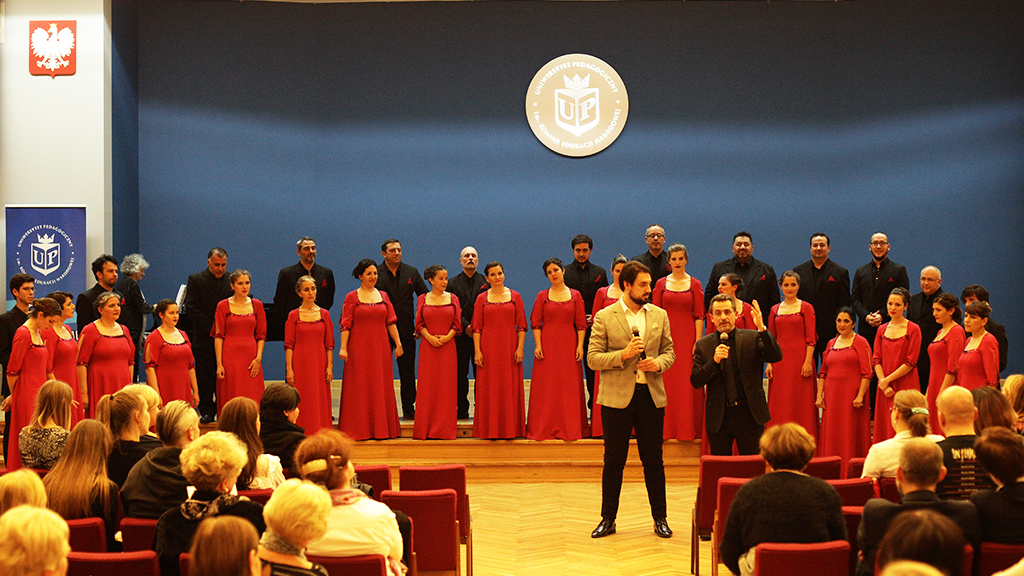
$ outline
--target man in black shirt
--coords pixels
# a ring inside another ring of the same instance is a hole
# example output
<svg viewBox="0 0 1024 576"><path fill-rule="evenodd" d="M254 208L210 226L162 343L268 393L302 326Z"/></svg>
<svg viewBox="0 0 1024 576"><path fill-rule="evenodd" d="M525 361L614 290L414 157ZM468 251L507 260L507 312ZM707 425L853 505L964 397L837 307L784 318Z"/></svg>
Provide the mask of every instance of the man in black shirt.
<svg viewBox="0 0 1024 576"><path fill-rule="evenodd" d="M95 259L91 265L91 269L97 281L95 285L78 296L75 303L77 316L76 321L77 330L80 334L84 327L99 318L93 304L96 298L104 292L112 291L118 279L118 262L112 255L103 254Z"/></svg>
<svg viewBox="0 0 1024 576"><path fill-rule="evenodd" d="M772 307L780 302L779 287L774 269L771 265L753 258L752 235L746 231L741 231L734 234L732 248L734 257L728 260L717 262L713 267L708 287L717 287L721 276L730 273L737 273L743 281L743 288L735 295L741 300L750 303L757 301L763 313L769 314ZM717 290L707 289L705 293L705 309L710 310L711 299L717 294Z"/></svg>
<svg viewBox="0 0 1024 576"><path fill-rule="evenodd" d="M578 234L571 241L575 262L566 268L564 276L565 285L580 292L583 300L587 322L587 328L584 340L584 350L588 350L593 321L592 314L594 301L597 291L609 284L607 273L602 267L592 264L589 260L593 246L592 238L585 234ZM592 412L593 406L594 382L595 372L584 362L588 395L587 406Z"/></svg>
<svg viewBox="0 0 1024 576"><path fill-rule="evenodd" d="M939 332L941 327L935 320L933 314L933 304L944 293L941 289L941 272L936 266L927 266L921 270L920 279L921 292L913 295L910 302L907 318L918 325L921 331L921 344L917 367L921 393L927 393L930 371L930 361L927 350Z"/></svg>
<svg viewBox="0 0 1024 576"><path fill-rule="evenodd" d="M415 305L415 297L421 294L425 294L428 290L419 272L413 267L402 262L402 247L399 240L391 238L384 241L381 248L384 259L380 264L376 288L388 295L396 314L397 320L396 324L404 353L397 360L401 385L401 395L404 419L412 420L414 416L416 394Z"/></svg>
<svg viewBox="0 0 1024 576"><path fill-rule="evenodd" d="M15 331L28 320L28 309L34 297L34 279L31 275L24 273L18 273L12 276L9 284L10 292L14 299L14 306L4 314L0 315L0 355L2 390L0 390L0 402L11 394L6 375L6 371L10 358ZM3 452L6 459L10 434L5 433L3 437ZM11 420L9 409L5 414L5 421L9 424Z"/></svg>
<svg viewBox="0 0 1024 576"><path fill-rule="evenodd" d="M999 357L999 371L1003 372L1006 368L1008 357L1008 344L1005 327L1000 323L997 322L990 316L986 325L986 330L994 335L998 343ZM965 308L969 303L977 301L982 301L989 304L989 293L982 285L973 284L964 288L962 292L961 299Z"/></svg>
<svg viewBox="0 0 1024 576"><path fill-rule="evenodd" d="M185 310L192 326L190 335L200 399L198 409L203 423L210 423L215 420L217 407L214 398L216 390L216 357L214 347L214 340L211 335L217 303L229 297L232 293L226 272L227 254L223 248L215 247L208 252L207 268L188 277L185 304Z"/></svg>
<svg viewBox="0 0 1024 576"><path fill-rule="evenodd" d="M663 251L666 238L664 229L659 224L653 224L647 228L645 238L649 248L647 252L633 257L632 260L641 262L649 268L651 275L651 285L654 286L660 278L666 276L671 272L668 263L668 254Z"/></svg>
<svg viewBox="0 0 1024 576"><path fill-rule="evenodd" d="M329 311L333 304L335 292L335 282L332 269L316 264L317 251L315 240L305 235L296 242L296 251L300 260L294 265L282 268L279 273L274 299L275 336L283 339L283 326L290 312L301 305L302 300L296 291L296 285L300 277L312 276L317 290L316 305Z"/></svg>
<svg viewBox="0 0 1024 576"><path fill-rule="evenodd" d="M810 250L812 259L793 268L801 278L798 294L799 299L809 302L814 308L816 324L817 342L815 349L815 357L816 365L820 366L821 357L830 339L836 336L836 316L839 308L851 305L849 274L847 270L830 259L830 239L825 233L817 232L810 237Z"/></svg>
<svg viewBox="0 0 1024 576"><path fill-rule="evenodd" d="M475 303L478 296L488 290L489 286L484 276L477 271L479 259L476 249L467 245L460 253L461 272L449 280L447 291L457 296L462 312L462 331L455 339L458 361L457 400L458 419L469 419L469 387L468 378L470 366L473 366L475 379L474 350L471 326Z"/></svg>
<svg viewBox="0 0 1024 576"><path fill-rule="evenodd" d="M975 422L978 416L978 410L975 406L972 393L964 387L954 385L941 392L936 401L941 432L946 438L937 444L942 449L947 476L938 483L936 493L943 499L969 500L972 494L980 490L996 488L989 477L978 461L973 447L977 438L975 431Z"/></svg>
<svg viewBox="0 0 1024 576"><path fill-rule="evenodd" d="M890 247L886 234L878 232L872 235L869 246L872 256L872 261L858 268L855 272L851 293L853 308L859 317L858 334L864 337L873 348L877 328L890 320L886 306L888 298L894 288L901 287L909 290L909 280L905 267L888 259Z"/></svg>

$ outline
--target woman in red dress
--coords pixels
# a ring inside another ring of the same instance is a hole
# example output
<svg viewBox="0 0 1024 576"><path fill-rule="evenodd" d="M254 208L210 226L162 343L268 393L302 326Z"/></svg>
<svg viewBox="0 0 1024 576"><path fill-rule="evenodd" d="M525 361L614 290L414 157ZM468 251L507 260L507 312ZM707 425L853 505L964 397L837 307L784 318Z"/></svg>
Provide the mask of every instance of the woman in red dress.
<svg viewBox="0 0 1024 576"><path fill-rule="evenodd" d="M618 283L618 277L627 260L621 253L614 257L611 265L612 281L610 286L599 288L595 296L591 319L600 310L616 302L623 295ZM593 437L603 437L603 427L600 408L591 411L591 433ZM595 371L595 382L593 398L597 397L600 381L600 373Z"/></svg>
<svg viewBox="0 0 1024 576"><path fill-rule="evenodd" d="M559 258L551 258L543 263L543 269L551 284L551 288L540 291L535 299L531 315L531 323L535 344L535 358L531 380L530 402L527 423L527 438L533 440L559 439L572 442L590 434L587 418L582 365L585 354L583 346L586 329L586 316L582 297L579 292L566 286L564 280L564 265Z"/></svg>
<svg viewBox="0 0 1024 576"><path fill-rule="evenodd" d="M286 382L298 390L302 399L302 408L295 423L303 428L308 435L332 427L331 385L333 380L333 368L334 330L329 311L316 305L317 289L315 278L307 275L299 278L295 288L302 301L299 307L290 312L284 326L284 343L286 367Z"/></svg>
<svg viewBox="0 0 1024 576"><path fill-rule="evenodd" d="M815 405L815 374L813 354L817 339L813 305L797 298L801 277L791 270L783 273L780 279L780 285L784 298L783 302L772 307L768 322L768 329L776 338L783 353L783 361L767 365L766 372L769 382L768 401L771 418L766 427L788 422L794 422L801 425L813 436L817 436L817 409Z"/></svg>
<svg viewBox="0 0 1024 576"><path fill-rule="evenodd" d="M77 358L77 367L79 386L83 406L90 418L94 417L96 404L101 397L115 392L132 383L133 367L135 355L135 347L127 327L117 323L120 313L120 296L112 292L103 292L94 301L98 319L82 328L80 332L79 350Z"/></svg>
<svg viewBox="0 0 1024 576"><path fill-rule="evenodd" d="M262 357L266 336L266 319L262 301L249 297L251 285L251 274L246 270L238 269L229 274L229 281L234 295L218 303L211 332L217 360L217 395L218 412L230 400L236 397L247 397L258 403L265 388L262 366Z"/></svg>
<svg viewBox="0 0 1024 576"><path fill-rule="evenodd" d="M876 396L873 438L873 444L893 437L895 433L890 417L895 393L904 390L915 390L919 392L919 380L916 366L920 350L921 334L919 326L904 316L910 300L909 292L903 288L896 288L891 292L887 302L887 310L891 320L879 327L875 338L873 360L874 370L878 380L878 391Z"/></svg>
<svg viewBox="0 0 1024 576"><path fill-rule="evenodd" d="M667 401L664 424L664 438L691 441L702 436L704 421L704 389L693 389L690 383L690 376L692 369L692 356L696 340L704 333L704 295L700 281L687 274L688 252L683 244L674 244L668 247L670 274L658 280L652 294L652 304L667 310L674 342L679 351L677 360L663 376Z"/></svg>
<svg viewBox="0 0 1024 576"><path fill-rule="evenodd" d="M461 309L458 298L445 291L448 285L448 272L442 265L433 265L426 268L423 275L432 288L431 292L419 296L417 301L415 331L424 343L420 345L419 355L417 405L413 434L414 439L455 439L457 431L457 351L453 340L462 328Z"/></svg>
<svg viewBox="0 0 1024 576"><path fill-rule="evenodd" d="M964 328L971 335L958 359L958 383L967 389L972 390L986 386L998 386L999 380L999 361L997 340L992 334L987 332L986 327L991 309L987 303L979 301L968 304L965 309Z"/></svg>
<svg viewBox="0 0 1024 576"><path fill-rule="evenodd" d="M54 325L53 329L42 332L48 355L48 379L57 380L67 384L72 388L71 426L85 418L85 412L80 400L81 396L77 372L78 341L74 332L67 327L64 323L74 316L75 308L72 295L66 292L57 291L49 294L45 297L54 300L62 309L61 322Z"/></svg>
<svg viewBox="0 0 1024 576"><path fill-rule="evenodd" d="M718 285L718 293L723 294L727 294L738 300L737 293L743 286L742 278L738 274L730 273L720 277ZM751 304L740 300L741 310L736 317L735 327L745 329L757 329L751 316L753 309ZM708 310L705 323L705 328L709 335L715 331L710 312Z"/></svg>
<svg viewBox="0 0 1024 576"><path fill-rule="evenodd" d="M398 438L400 431L393 374L392 353L388 338L394 343L394 358L400 357L403 352L396 323L397 319L388 295L375 288L378 274L375 262L370 259L362 259L351 274L362 282L357 289L348 293L344 299L342 316L340 322L341 334L339 357L345 361L339 413L339 429L357 440Z"/></svg>
<svg viewBox="0 0 1024 576"><path fill-rule="evenodd" d="M0 408L5 411L10 410L7 423L6 432L10 437L5 463L8 470L14 470L22 467L18 441L21 430L31 423L39 390L47 380L48 355L42 333L61 323L62 309L53 299L44 298L33 300L26 322L15 331L11 349L11 355L6 370L11 395L5 400Z"/></svg>
<svg viewBox="0 0 1024 576"><path fill-rule="evenodd" d="M155 313L160 320L160 326L151 332L145 341L144 356L146 368L146 383L159 394L164 405L174 400L181 400L194 407L198 405L199 397L191 344L186 334L176 328L179 318L179 307L173 300L163 299L155 306Z"/></svg>
<svg viewBox="0 0 1024 576"><path fill-rule="evenodd" d="M527 326L524 307L520 294L505 287L503 265L493 260L483 270L491 288L476 298L472 324L475 353L474 361L477 367L475 393L476 403L473 427L473 437L492 439L508 439L526 436L522 362L525 337Z"/></svg>
<svg viewBox="0 0 1024 576"><path fill-rule="evenodd" d="M818 375L816 406L822 409L819 448L819 456L842 456L844 469L850 458L865 457L871 445L871 423L869 406L865 403L872 374L870 345L865 338L854 332L856 315L851 308L843 306L838 310L836 320L837 337L830 340L823 353L821 369Z"/></svg>
<svg viewBox="0 0 1024 576"><path fill-rule="evenodd" d="M966 337L963 329L958 323L960 312L958 300L952 294L944 293L933 303L933 317L940 326L940 331L927 349L930 361L929 381L927 392L927 400L931 430L941 431L936 402L937 396L949 386L957 384L958 362Z"/></svg>

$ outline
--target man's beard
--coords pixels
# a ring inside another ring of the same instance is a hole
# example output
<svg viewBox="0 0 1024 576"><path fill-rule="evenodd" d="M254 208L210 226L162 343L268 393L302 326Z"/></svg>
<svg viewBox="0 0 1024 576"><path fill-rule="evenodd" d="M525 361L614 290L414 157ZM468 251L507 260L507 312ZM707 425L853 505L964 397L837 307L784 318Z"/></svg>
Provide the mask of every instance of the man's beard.
<svg viewBox="0 0 1024 576"><path fill-rule="evenodd" d="M646 304L649 300L649 295L645 294L639 300L631 294L629 294L629 298L636 304L641 306Z"/></svg>

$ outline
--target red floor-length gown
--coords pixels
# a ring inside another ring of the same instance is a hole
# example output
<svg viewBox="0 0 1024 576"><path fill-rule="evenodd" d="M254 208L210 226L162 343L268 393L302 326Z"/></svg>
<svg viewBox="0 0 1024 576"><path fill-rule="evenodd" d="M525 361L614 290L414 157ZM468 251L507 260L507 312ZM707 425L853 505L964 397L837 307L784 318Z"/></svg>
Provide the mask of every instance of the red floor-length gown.
<svg viewBox="0 0 1024 576"><path fill-rule="evenodd" d="M223 339L222 350L222 362L226 377L217 381L217 395L218 413L229 400L238 397L247 397L259 404L265 388L263 370L261 364L255 377L251 377L249 366L257 354L257 342L266 339L266 319L262 301L252 298L253 313L239 315L230 312L229 298L219 302L215 314L215 321L210 337ZM224 331L218 334L218 328Z"/></svg>
<svg viewBox="0 0 1024 576"><path fill-rule="evenodd" d="M413 434L414 439L455 439L457 432L457 394L458 360L455 342L453 338L438 348L423 341L419 348L418 361L417 406ZM432 335L443 336L453 329L459 334L462 326L461 308L457 297L452 296L450 304L431 305L425 304L426 294L418 296L415 329L417 336L424 327Z"/></svg>
<svg viewBox="0 0 1024 576"><path fill-rule="evenodd" d="M602 309L617 302L618 300L607 296L608 287L603 287L598 289L595 298L592 310L592 317L596 316L597 312ZM601 418L601 413L600 406L594 403L591 412L591 433L593 437L603 437L603 424ZM600 384L600 371L595 371L595 384L592 399L596 399ZM585 349L584 354L588 352Z"/></svg>
<svg viewBox="0 0 1024 576"><path fill-rule="evenodd" d="M692 367L692 352L696 339L695 321L704 318L704 295L700 281L691 277L690 289L685 291L672 291L667 288L667 278L659 279L652 295L652 302L657 306L665 309L668 315L677 356L676 362L663 375L667 404L665 408L664 438L690 441L703 436L705 398L703 389L694 389L690 382Z"/></svg>
<svg viewBox="0 0 1024 576"><path fill-rule="evenodd" d="M15 470L22 467L18 441L21 429L30 424L35 410L36 398L41 387L47 380L48 356L45 344L33 344L29 328L23 325L17 328L13 339L10 359L6 368L8 376L18 376L17 380L11 392L12 397L11 410L6 430L10 437L5 462L7 470Z"/></svg>
<svg viewBox="0 0 1024 576"><path fill-rule="evenodd" d="M813 305L801 300L799 313L779 314L779 305L773 306L768 321L768 329L775 337L782 351L783 359L773 365L773 377L769 384L768 402L771 418L765 428L792 421L802 426L813 436L817 436L817 409L815 405L816 389L813 365L811 376L801 376L801 369L805 361L808 347L814 348L817 340Z"/></svg>
<svg viewBox="0 0 1024 576"><path fill-rule="evenodd" d="M77 374L77 359L79 344L73 331L68 330L70 336L67 340L62 338L52 329L41 332L47 348L48 358L48 372L53 374L56 380L66 383L72 388L72 427L85 418L85 411L81 401L80 385Z"/></svg>
<svg viewBox="0 0 1024 576"><path fill-rule="evenodd" d="M526 331L527 327L523 302L519 293L513 290L509 302L487 302L488 293L480 294L476 300L472 324L473 330L480 334L483 365L477 367L475 392L476 404L473 426L473 436L479 438L494 439L507 439L524 437L526 433L523 377L522 362L514 362L514 356L518 343L518 333Z"/></svg>
<svg viewBox="0 0 1024 576"><path fill-rule="evenodd" d="M997 386L999 382L999 360L997 339L990 333L986 333L978 347L972 350L963 349L958 359L958 384L970 390L987 386Z"/></svg>
<svg viewBox="0 0 1024 576"><path fill-rule="evenodd" d="M147 368L155 368L161 398L164 405L175 400L181 400L194 407L193 400L191 382L189 371L194 368L194 360L190 340L185 332L179 331L184 340L179 344L173 344L165 341L162 333L158 330L153 330L146 339L145 346L149 356L149 360L146 364Z"/></svg>
<svg viewBox="0 0 1024 576"><path fill-rule="evenodd" d="M304 321L299 319L299 309L290 311L284 327L284 349L292 349L292 365L294 376L294 387L299 392L301 405L296 424L304 429L307 436L333 426L332 413L331 383L327 380L327 356L333 353L335 344L333 324L328 309L319 308L320 318L314 321Z"/></svg>
<svg viewBox="0 0 1024 576"><path fill-rule="evenodd" d="M578 291L570 289L571 299L562 303L549 300L549 290L545 289L538 293L531 314L531 329L541 330L541 342L544 358L534 360L531 379L529 411L527 421L527 438L533 440L559 439L573 441L590 435L588 423L582 363L575 358L579 331L586 331L586 317L582 297Z"/></svg>
<svg viewBox="0 0 1024 576"><path fill-rule="evenodd" d="M843 348L835 349L836 337L829 342L823 354L819 377L824 379L824 409L822 414L818 455L823 456L842 456L844 468L850 458L865 457L871 445L870 399L866 391L861 408L854 408L853 403L859 391L862 379L872 377L871 352L870 345L864 337L856 335L852 344Z"/></svg>
<svg viewBox="0 0 1024 576"><path fill-rule="evenodd" d="M115 392L132 383L132 373L129 367L134 365L135 347L127 328L119 324L122 334L118 336L101 335L94 322L81 329L77 364L87 366L87 385L89 398L88 417L95 417L95 407L102 396Z"/></svg>
<svg viewBox="0 0 1024 576"><path fill-rule="evenodd" d="M912 368L908 373L891 384L894 392L910 389L919 390L920 386L916 365L920 351L921 335L919 325L909 320L906 335L893 339L884 336L889 323L880 326L876 334L874 346L873 365L881 365L883 374L889 375L904 364ZM873 444L896 436L890 417L895 395L888 397L879 390L876 398L873 437Z"/></svg>
<svg viewBox="0 0 1024 576"><path fill-rule="evenodd" d="M957 362L964 347L966 335L962 327L955 324L941 340L931 342L927 349L930 362L930 367L927 398L930 425L933 432L941 431L936 401L943 381L948 374L955 375L953 385L959 385Z"/></svg>
<svg viewBox="0 0 1024 576"><path fill-rule="evenodd" d="M342 331L350 331L347 347L348 357L344 364L339 416L339 429L357 440L398 438L400 431L393 374L392 351L389 341L388 327L398 321L387 293L380 292L383 301L375 303L364 303L359 301L357 291L352 291L345 296L340 326Z"/></svg>

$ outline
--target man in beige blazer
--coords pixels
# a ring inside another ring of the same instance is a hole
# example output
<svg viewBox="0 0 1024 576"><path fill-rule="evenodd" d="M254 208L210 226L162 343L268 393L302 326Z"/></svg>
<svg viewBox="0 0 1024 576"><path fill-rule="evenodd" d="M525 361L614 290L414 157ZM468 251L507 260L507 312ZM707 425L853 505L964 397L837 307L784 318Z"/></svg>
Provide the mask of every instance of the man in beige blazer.
<svg viewBox="0 0 1024 576"><path fill-rule="evenodd" d="M623 295L621 299L598 312L595 316L587 358L588 365L601 374L596 403L600 405L603 423L605 452L602 485L602 521L592 533L594 539L614 534L623 472L627 457L631 431L635 429L639 454L643 465L646 486L653 516L655 534L667 539L673 534L667 523L665 476L662 453L665 394L662 373L671 367L675 359L667 312L649 303L651 291L651 272L643 263L632 261L625 265L618 276Z"/></svg>

